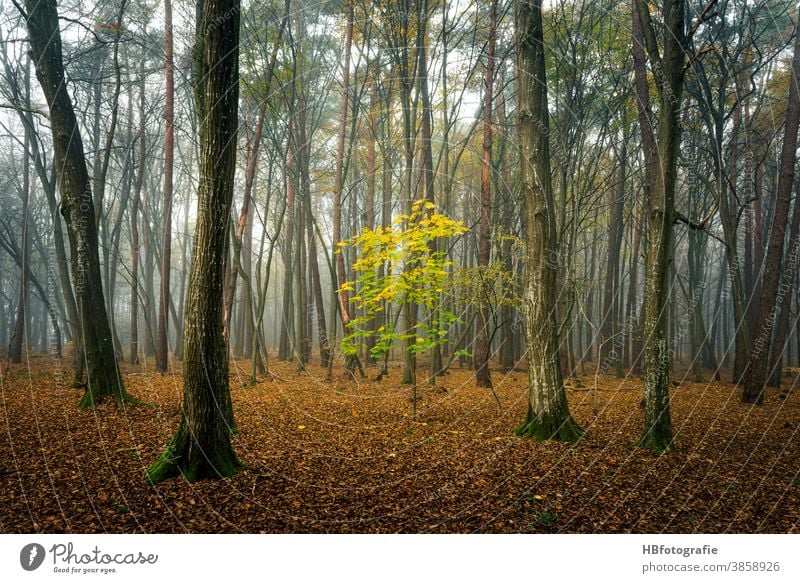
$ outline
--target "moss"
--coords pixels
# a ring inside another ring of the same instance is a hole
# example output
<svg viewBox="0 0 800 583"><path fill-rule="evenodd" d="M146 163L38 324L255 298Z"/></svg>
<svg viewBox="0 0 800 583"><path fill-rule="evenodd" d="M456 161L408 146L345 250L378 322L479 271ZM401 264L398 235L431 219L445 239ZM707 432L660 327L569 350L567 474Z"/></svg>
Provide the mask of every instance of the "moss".
<svg viewBox="0 0 800 583"><path fill-rule="evenodd" d="M147 470L147 476L149 481L154 484L162 482L179 474L178 464L170 445L152 465Z"/></svg>
<svg viewBox="0 0 800 583"><path fill-rule="evenodd" d="M542 441L547 440L553 440L569 442L575 442L581 438L583 431L575 422L568 412L552 414L539 417L529 408L525 422L519 427L514 432L516 436L521 437L530 438Z"/></svg>
<svg viewBox="0 0 800 583"><path fill-rule="evenodd" d="M637 442L637 446L645 448L657 453L668 453L676 450L671 430L663 427L653 426L645 432L641 439Z"/></svg>
<svg viewBox="0 0 800 583"><path fill-rule="evenodd" d="M188 435L185 429L185 423L183 420L174 437L163 453L147 470L147 479L154 484L182 475L189 483L205 479L216 479L230 477L236 474L238 470L244 466L237 458L230 444L220 444L215 448L190 447Z"/></svg>
<svg viewBox="0 0 800 583"><path fill-rule="evenodd" d="M112 398L116 406L126 405L153 407L153 405L139 400L132 396L121 386L114 389L101 389L93 390L87 386L86 391L78 404L78 408L85 409L90 409L103 402L108 398Z"/></svg>

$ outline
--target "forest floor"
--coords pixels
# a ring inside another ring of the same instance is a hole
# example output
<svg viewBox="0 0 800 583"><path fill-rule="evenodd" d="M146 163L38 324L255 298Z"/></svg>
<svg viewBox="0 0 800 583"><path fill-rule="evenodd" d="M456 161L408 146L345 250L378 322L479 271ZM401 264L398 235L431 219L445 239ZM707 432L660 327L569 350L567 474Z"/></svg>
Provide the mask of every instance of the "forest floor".
<svg viewBox="0 0 800 583"><path fill-rule="evenodd" d="M513 429L523 421L526 410L526 373L492 370L500 407L489 389L476 389L471 371L455 371L440 379L438 387L419 386L418 421L412 420L409 386L400 385L401 371L396 368L381 382L346 379L339 370L334 383L324 383L321 368L298 375L296 365L272 361L271 368L282 378L244 387L249 363L235 362L230 377L238 432L232 440L245 468L231 479L192 483L177 478L154 486L145 479L145 468L156 459L178 426L182 391L179 373L162 375L139 366L123 365L125 383L130 393L154 407L76 409L82 390L67 387L68 362L61 371L44 356L22 365L2 365L1 390L4 426L0 440L0 532L270 532L536 532L781 532L800 531L800 389L783 402L769 389L763 407L742 406L737 388L730 384L684 382L670 388L677 452L660 456L634 446L642 430L641 380L606 377L582 377L585 388L568 388L571 411L586 433L578 443L539 442L513 437Z"/></svg>

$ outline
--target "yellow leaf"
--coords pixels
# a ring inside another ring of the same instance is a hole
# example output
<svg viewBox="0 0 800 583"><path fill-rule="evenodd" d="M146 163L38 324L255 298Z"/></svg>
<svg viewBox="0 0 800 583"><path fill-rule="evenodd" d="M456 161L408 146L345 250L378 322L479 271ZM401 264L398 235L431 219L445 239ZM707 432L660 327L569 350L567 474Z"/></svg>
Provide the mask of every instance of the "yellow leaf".
<svg viewBox="0 0 800 583"><path fill-rule="evenodd" d="M297 429L300 430L306 429L305 428L305 426L303 425L298 425Z"/></svg>

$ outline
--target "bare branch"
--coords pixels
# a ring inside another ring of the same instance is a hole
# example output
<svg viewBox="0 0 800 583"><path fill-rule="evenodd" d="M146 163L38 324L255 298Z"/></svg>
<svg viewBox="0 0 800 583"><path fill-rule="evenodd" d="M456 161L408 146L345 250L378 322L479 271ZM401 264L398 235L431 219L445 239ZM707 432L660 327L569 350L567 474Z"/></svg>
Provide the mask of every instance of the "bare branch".
<svg viewBox="0 0 800 583"><path fill-rule="evenodd" d="M7 109L16 110L14 111L29 113L38 115L44 117L45 119L49 119L49 115L43 111L33 108L28 108L11 104L0 103L0 108Z"/></svg>
<svg viewBox="0 0 800 583"><path fill-rule="evenodd" d="M710 0L708 2L691 27L687 35L687 39L691 39L700 26L704 23L718 15L717 11L715 9L718 0Z"/></svg>

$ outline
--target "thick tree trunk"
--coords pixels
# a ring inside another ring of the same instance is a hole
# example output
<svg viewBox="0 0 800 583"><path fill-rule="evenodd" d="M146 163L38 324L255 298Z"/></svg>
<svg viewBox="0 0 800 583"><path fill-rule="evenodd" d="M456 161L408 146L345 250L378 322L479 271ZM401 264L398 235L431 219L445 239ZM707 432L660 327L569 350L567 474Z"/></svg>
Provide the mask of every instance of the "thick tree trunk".
<svg viewBox="0 0 800 583"><path fill-rule="evenodd" d="M418 18L417 33L417 81L422 112L421 135L421 155L422 161L421 176L424 180L424 199L435 206L435 174L433 162L432 128L433 120L428 78L428 36L429 4L428 0L423 0L417 3L417 14ZM431 354L428 380L429 384L434 385L442 367L441 348L438 342L431 350ZM439 329L439 316L438 309L434 307L425 316L429 322L428 334L432 337L437 337ZM428 245L431 253L435 253L440 243L433 239ZM410 309L414 312L412 319L416 320L416 307L411 305ZM432 213L434 206L427 212Z"/></svg>
<svg viewBox="0 0 800 583"><path fill-rule="evenodd" d="M233 196L237 137L239 84L238 62L239 0L205 0L203 12L204 45L202 82L208 107L200 121L200 174L196 228L185 318L184 353L184 398L182 419L176 434L164 453L148 470L149 480L156 482L181 474L189 481L233 475L240 465L229 440L233 425L228 374L228 353L224 336L222 307L224 276L224 253Z"/></svg>
<svg viewBox="0 0 800 583"><path fill-rule="evenodd" d="M656 176L658 169L656 137L654 133L655 121L650 101L649 84L646 68L645 44L643 32L637 4L637 0L632 0L632 51L635 82L636 101L645 167L645 181L644 185L645 207L642 212L643 219L648 217L647 207L655 189ZM635 355L633 366L634 371L641 373L645 364L645 340L644 336L645 308L643 304L640 312L638 326L633 330L632 349ZM647 269L647 260L645 260L645 279L649 276ZM644 231L644 219L641 226Z"/></svg>
<svg viewBox="0 0 800 583"><path fill-rule="evenodd" d="M103 293L98 248L97 224L89 177L79 128L68 93L64 73L58 18L55 0L28 0L26 4L29 38L37 75L49 106L58 183L62 198L61 212L66 222L70 241L72 270L88 375L87 389L80 403L80 407L91 407L109 397L118 404L135 401L125 390L118 370Z"/></svg>
<svg viewBox="0 0 800 583"><path fill-rule="evenodd" d="M556 246L554 199L552 190L549 145L549 120L546 83L541 0L516 0L517 59L519 90L518 97L521 176L525 202L525 229L527 245L525 291L524 289L527 340L529 397L527 418L516 434L527 437L573 441L580 437L582 431L573 420L569 411L560 367L556 309L556 286L557 268L549 258Z"/></svg>

